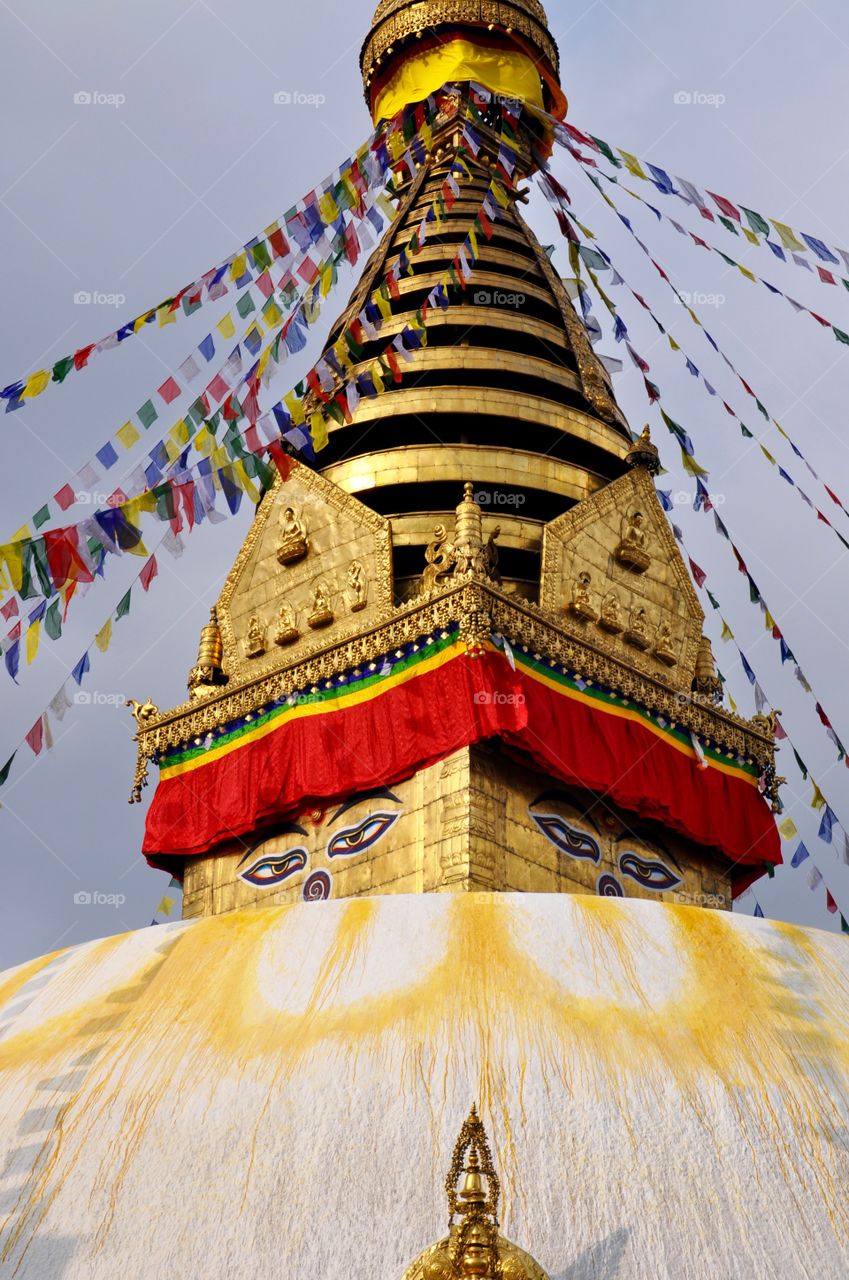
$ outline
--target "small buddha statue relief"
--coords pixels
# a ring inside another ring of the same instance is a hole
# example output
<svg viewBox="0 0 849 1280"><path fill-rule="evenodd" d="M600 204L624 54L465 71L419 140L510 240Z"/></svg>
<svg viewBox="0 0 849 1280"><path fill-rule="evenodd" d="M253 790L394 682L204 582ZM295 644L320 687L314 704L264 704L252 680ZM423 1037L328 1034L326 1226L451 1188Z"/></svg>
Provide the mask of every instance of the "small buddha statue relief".
<svg viewBox="0 0 849 1280"><path fill-rule="evenodd" d="M651 643L648 621L645 608L637 607L630 613L629 625L624 636L626 643L643 651L649 650Z"/></svg>
<svg viewBox="0 0 849 1280"><path fill-rule="evenodd" d="M619 634L626 628L622 619L620 601L616 592L610 592L604 597L599 624L600 628L611 634Z"/></svg>
<svg viewBox="0 0 849 1280"><path fill-rule="evenodd" d="M654 643L653 652L657 659L669 667L677 665L677 658L671 629L668 622L664 621L659 624Z"/></svg>
<svg viewBox="0 0 849 1280"><path fill-rule="evenodd" d="M309 550L309 543L307 533L307 528L302 516L297 513L294 507L288 506L281 512L280 521L281 540L277 553L277 559L281 565L288 565L299 561L305 558Z"/></svg>
<svg viewBox="0 0 849 1280"><path fill-rule="evenodd" d="M300 632L297 626L294 610L288 602L284 602L280 608L278 616L278 625L274 639L277 646L287 646L299 638Z"/></svg>
<svg viewBox="0 0 849 1280"><path fill-rule="evenodd" d="M329 625L334 621L335 616L331 604L331 595L326 582L320 580L312 587L313 602L311 611L308 618L308 623L311 629L320 629Z"/></svg>
<svg viewBox="0 0 849 1280"><path fill-rule="evenodd" d="M599 615L593 605L590 591L592 580L591 575L586 571L582 571L573 584L572 591L572 599L568 606L568 612L575 617L585 621L597 622Z"/></svg>
<svg viewBox="0 0 849 1280"><path fill-rule="evenodd" d="M635 511L623 519L621 531L621 539L613 555L617 562L637 573L643 573L650 567L652 560L647 548L647 536L644 526L645 517L641 511Z"/></svg>
<svg viewBox="0 0 849 1280"><path fill-rule="evenodd" d="M266 634L266 629L255 615L250 620L247 637L245 643L245 652L248 659L255 659L264 655L267 651Z"/></svg>
<svg viewBox="0 0 849 1280"><path fill-rule="evenodd" d="M350 601L351 613L357 613L367 608L369 583L364 567L360 561L356 560L349 566L347 577L347 587Z"/></svg>

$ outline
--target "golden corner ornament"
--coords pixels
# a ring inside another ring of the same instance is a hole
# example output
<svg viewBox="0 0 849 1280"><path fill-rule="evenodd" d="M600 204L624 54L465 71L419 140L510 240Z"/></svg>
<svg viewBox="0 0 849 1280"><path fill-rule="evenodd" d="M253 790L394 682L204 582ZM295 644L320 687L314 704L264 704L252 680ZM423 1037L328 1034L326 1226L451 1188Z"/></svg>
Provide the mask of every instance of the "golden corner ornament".
<svg viewBox="0 0 849 1280"><path fill-rule="evenodd" d="M320 470L297 464L269 489L202 633L185 704L162 712L151 698L131 704L140 749L133 798L139 799L152 761L161 774L144 838L147 857L183 880L183 921L62 951L0 975L0 1274L27 1280L214 1275L533 1280L604 1273L625 1280L701 1274L785 1278L844 1273L849 1245L849 983L842 939L730 913L734 893L766 863L728 855L748 821L771 850L775 723L726 710L698 599L653 487L659 459L648 430L635 439L563 284L524 218L515 190L482 248L467 289L425 316L426 339L403 379L332 427ZM432 91L439 97L428 157L413 183L399 175L400 210L339 324L360 310L443 187L460 146L469 83L564 114L558 51L538 0L382 0L362 53L366 99L378 113ZM489 188L501 141L497 104L477 103L481 147L394 299L384 336L401 331L465 240ZM470 1096L480 1098L494 1147L475 1108L462 1125L447 1181L449 1233L435 1244L433 1187ZM518 180L533 172L531 120L517 126Z"/></svg>

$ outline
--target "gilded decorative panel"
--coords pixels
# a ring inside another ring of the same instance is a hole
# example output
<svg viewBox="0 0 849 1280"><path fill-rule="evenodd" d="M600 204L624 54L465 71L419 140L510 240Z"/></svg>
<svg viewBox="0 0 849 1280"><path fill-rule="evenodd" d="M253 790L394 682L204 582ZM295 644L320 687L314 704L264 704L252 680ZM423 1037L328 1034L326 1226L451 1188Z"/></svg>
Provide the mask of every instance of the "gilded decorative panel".
<svg viewBox="0 0 849 1280"><path fill-rule="evenodd" d="M545 527L540 605L569 632L642 672L690 693L705 616L648 472L636 468Z"/></svg>
<svg viewBox="0 0 849 1280"><path fill-rule="evenodd" d="M254 679L359 634L388 618L392 609L391 525L330 481L298 463L284 486L278 478L258 509L256 518L220 597L218 613L224 645L224 668L232 683Z"/></svg>

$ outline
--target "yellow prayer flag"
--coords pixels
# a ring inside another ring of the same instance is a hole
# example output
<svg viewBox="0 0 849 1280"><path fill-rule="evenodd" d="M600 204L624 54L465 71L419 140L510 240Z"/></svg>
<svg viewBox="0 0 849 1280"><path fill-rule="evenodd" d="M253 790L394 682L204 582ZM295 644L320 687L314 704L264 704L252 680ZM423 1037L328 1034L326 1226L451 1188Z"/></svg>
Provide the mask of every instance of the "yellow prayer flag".
<svg viewBox="0 0 849 1280"><path fill-rule="evenodd" d="M768 609L764 608L764 621L766 630L771 631L775 628L776 624L775 620L772 616Z"/></svg>
<svg viewBox="0 0 849 1280"><path fill-rule="evenodd" d="M127 421L116 433L116 437L125 449L130 449L140 438L140 434L131 421Z"/></svg>
<svg viewBox="0 0 849 1280"><path fill-rule="evenodd" d="M733 697L730 693L725 694L728 698L729 704L734 714L738 714L738 707Z"/></svg>
<svg viewBox="0 0 849 1280"><path fill-rule="evenodd" d="M233 281L240 279L246 273L247 267L247 256L244 251L235 257L231 265L230 272L230 277Z"/></svg>
<svg viewBox="0 0 849 1280"><path fill-rule="evenodd" d="M329 224L334 221L339 217L339 210L332 193L327 191L322 195L318 205L319 211L325 223Z"/></svg>
<svg viewBox="0 0 849 1280"><path fill-rule="evenodd" d="M181 450L177 444L171 439L166 439L163 443L163 448L166 454L169 463L173 463L180 455Z"/></svg>
<svg viewBox="0 0 849 1280"><path fill-rule="evenodd" d="M182 418L171 428L170 437L177 445L185 445L190 441L191 437L187 423Z"/></svg>
<svg viewBox="0 0 849 1280"><path fill-rule="evenodd" d="M176 311L172 310L170 304L160 307L157 312L158 322L159 327L163 327L176 322L177 315Z"/></svg>
<svg viewBox="0 0 849 1280"><path fill-rule="evenodd" d="M111 616L95 637L95 642L99 651L105 653L108 649L111 640L112 632L112 619Z"/></svg>
<svg viewBox="0 0 849 1280"><path fill-rule="evenodd" d="M170 917L175 901L167 897L163 897L156 909L155 915L165 915L166 917Z"/></svg>
<svg viewBox="0 0 849 1280"><path fill-rule="evenodd" d="M643 170L637 157L621 149L617 149L624 160L627 170L636 177L646 181L648 180L646 173Z"/></svg>
<svg viewBox="0 0 849 1280"><path fill-rule="evenodd" d="M762 444L759 447L766 458L772 465L776 465L776 460Z"/></svg>
<svg viewBox="0 0 849 1280"><path fill-rule="evenodd" d="M744 227L742 229L745 236L752 244L759 245L760 243L758 236L750 229Z"/></svg>
<svg viewBox="0 0 849 1280"><path fill-rule="evenodd" d="M811 803L812 807L816 810L820 810L826 807L827 802L818 785L812 778L811 780L814 793Z"/></svg>
<svg viewBox="0 0 849 1280"><path fill-rule="evenodd" d="M391 303L383 294L379 289L373 297L380 311L384 321L390 321L392 317Z"/></svg>
<svg viewBox="0 0 849 1280"><path fill-rule="evenodd" d="M216 443L214 434L208 428L204 427L198 434L195 441L195 447L202 456L208 458L211 454L215 447Z"/></svg>
<svg viewBox="0 0 849 1280"><path fill-rule="evenodd" d="M273 329L279 325L282 319L282 312L272 297L262 310L262 316L268 326Z"/></svg>
<svg viewBox="0 0 849 1280"><path fill-rule="evenodd" d="M783 839L787 840L791 840L798 834L798 830L792 818L788 817L779 827L779 831Z"/></svg>
<svg viewBox="0 0 849 1280"><path fill-rule="evenodd" d="M135 333L137 333L144 327L148 320L148 316L154 314L152 311L139 316L133 321L133 328Z"/></svg>
<svg viewBox="0 0 849 1280"><path fill-rule="evenodd" d="M253 481L246 471L244 461L238 458L233 465L233 473L241 487L255 505L259 503L261 495Z"/></svg>
<svg viewBox="0 0 849 1280"><path fill-rule="evenodd" d="M377 390L378 395L384 394L385 390L385 385L383 379L382 369L379 362L374 362L370 368L372 379Z"/></svg>
<svg viewBox="0 0 849 1280"><path fill-rule="evenodd" d="M706 477L710 473L698 463L695 458L690 455L682 448L681 452L682 456L682 464L685 470L691 475L695 477Z"/></svg>
<svg viewBox="0 0 849 1280"><path fill-rule="evenodd" d="M292 391L284 396L284 401L292 419L293 425L297 426L305 423L305 416L302 402L297 398Z"/></svg>
<svg viewBox="0 0 849 1280"><path fill-rule="evenodd" d="M750 271L738 263L738 269L743 276L752 282L757 283L757 277Z"/></svg>
<svg viewBox="0 0 849 1280"><path fill-rule="evenodd" d="M13 588L17 593L21 590L23 575L23 555L21 541L15 541L0 548L7 567Z"/></svg>
<svg viewBox="0 0 849 1280"><path fill-rule="evenodd" d="M235 325L231 314L228 313L217 323L216 328L224 339L229 339L233 337L235 333Z"/></svg>
<svg viewBox="0 0 849 1280"><path fill-rule="evenodd" d="M328 436L327 421L319 411L311 415L310 424L310 430L315 452L319 452L327 446L328 442Z"/></svg>
<svg viewBox="0 0 849 1280"><path fill-rule="evenodd" d="M22 393L22 398L32 398L41 394L50 382L51 374L51 370L43 370L31 375L26 381Z"/></svg>
<svg viewBox="0 0 849 1280"><path fill-rule="evenodd" d="M723 624L721 638L722 642L727 642L733 640L734 636L727 622L723 618Z"/></svg>
<svg viewBox="0 0 849 1280"><path fill-rule="evenodd" d="M26 642L26 650L27 664L31 664L35 659L39 646L41 624L41 620L38 619L28 626Z"/></svg>
<svg viewBox="0 0 849 1280"><path fill-rule="evenodd" d="M257 371L257 375L260 379L265 371L271 359L271 349L268 345L261 353Z"/></svg>
<svg viewBox="0 0 849 1280"><path fill-rule="evenodd" d="M773 225L778 233L784 247L792 251L807 252L807 246L800 241L790 227L777 221L773 220Z"/></svg>
<svg viewBox="0 0 849 1280"><path fill-rule="evenodd" d="M324 299L329 295L333 284L333 268L330 263L326 263L323 267L321 273L321 295Z"/></svg>
<svg viewBox="0 0 849 1280"><path fill-rule="evenodd" d="M669 344L672 350L676 351L680 351L680 347L676 340L673 338L671 334L667 334Z"/></svg>

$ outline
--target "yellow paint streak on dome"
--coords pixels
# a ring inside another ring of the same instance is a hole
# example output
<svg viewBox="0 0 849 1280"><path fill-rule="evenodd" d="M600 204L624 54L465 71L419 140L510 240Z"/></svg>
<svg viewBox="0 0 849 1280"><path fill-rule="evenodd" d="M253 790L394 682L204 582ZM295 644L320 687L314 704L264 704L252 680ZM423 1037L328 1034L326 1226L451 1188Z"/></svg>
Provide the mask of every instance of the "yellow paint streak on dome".
<svg viewBox="0 0 849 1280"><path fill-rule="evenodd" d="M214 917L176 934L169 954L127 1009L119 1030L107 1038L83 1088L68 1100L18 1205L13 1243L34 1232L89 1143L96 1143L106 1117L122 1116L115 1145L105 1147L98 1186L108 1187L111 1207L98 1234L102 1241L139 1146L162 1120L166 1099L215 1088L219 1082L245 1080L264 1089L265 1102L244 1118L254 1137L243 1190L246 1197L269 1105L291 1105L285 1088L332 1062L353 1093L360 1062L372 1079L429 1108L434 1135L442 1111L470 1081L497 1128L498 1162L519 1204L525 1195L513 1129L524 1126L524 1078L541 1076L553 1107L566 1108L573 1093L610 1100L635 1142L635 1098L650 1107L654 1090L673 1082L722 1155L704 1099L706 1082L720 1080L751 1149L754 1170L764 1143L797 1178L800 1159L847 1229L834 1137L837 1115L828 1102L829 1082L849 1075L849 1034L845 1025L832 1026L823 996L834 979L805 933L786 927L751 933L720 913L667 907L663 919L673 930L682 977L677 992L659 1000L650 985L651 919L611 900L572 898L562 920L589 943L598 973L624 975L625 987L598 981L601 994L583 995L570 988L570 969L544 971L523 944L526 915L507 895L465 895L440 900L440 911L425 916L444 937L444 949L427 965L404 977L405 949L400 938L385 963L397 966L396 983L380 996L362 988L363 967L392 914L390 899L355 900L338 909L335 930L318 967L305 1010L293 1013L274 1006L259 980L264 952L270 940L286 958L273 975L282 988L296 977L302 957L285 943L298 914L318 907L271 908ZM115 1011L114 993L47 1021L39 1031L10 1037L0 1045L0 1069L66 1069L71 1053L85 1047L84 1025ZM793 1125L793 1144L783 1145L775 1101L779 1095ZM327 921L316 914L316 931L323 935ZM559 1141L568 1145L568 1123L563 1122ZM800 974L811 991L795 989ZM573 1153L564 1145L563 1168Z"/></svg>

